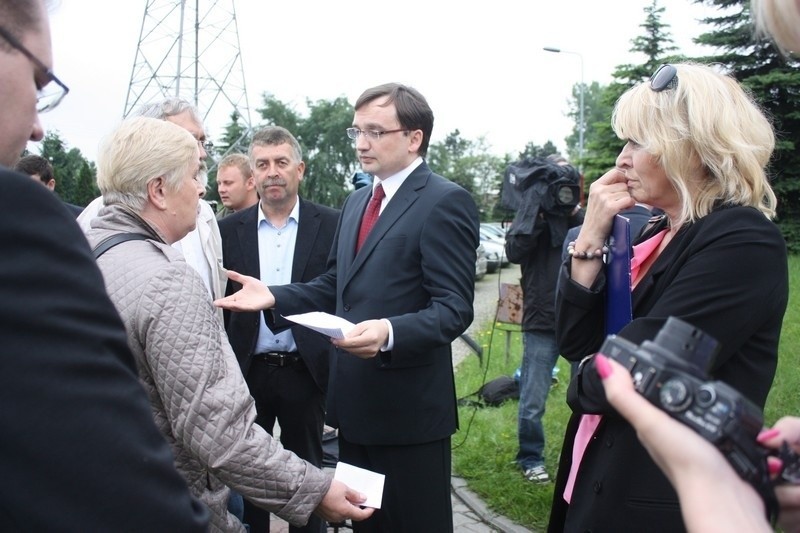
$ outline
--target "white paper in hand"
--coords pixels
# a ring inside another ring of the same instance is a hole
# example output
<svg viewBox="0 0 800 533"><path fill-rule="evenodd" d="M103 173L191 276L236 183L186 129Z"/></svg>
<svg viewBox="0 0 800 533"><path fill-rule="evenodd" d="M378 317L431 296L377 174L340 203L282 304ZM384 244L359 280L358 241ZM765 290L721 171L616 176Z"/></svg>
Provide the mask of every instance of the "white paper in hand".
<svg viewBox="0 0 800 533"><path fill-rule="evenodd" d="M284 316L284 318L291 321L335 339L343 339L347 333L354 327L354 324L344 319L337 316L322 312L311 312L307 313Z"/></svg>
<svg viewBox="0 0 800 533"><path fill-rule="evenodd" d="M380 509L381 507L385 475L374 472L364 469L342 462L338 462L334 474L334 479L363 494L367 497L366 501L360 505L371 508Z"/></svg>

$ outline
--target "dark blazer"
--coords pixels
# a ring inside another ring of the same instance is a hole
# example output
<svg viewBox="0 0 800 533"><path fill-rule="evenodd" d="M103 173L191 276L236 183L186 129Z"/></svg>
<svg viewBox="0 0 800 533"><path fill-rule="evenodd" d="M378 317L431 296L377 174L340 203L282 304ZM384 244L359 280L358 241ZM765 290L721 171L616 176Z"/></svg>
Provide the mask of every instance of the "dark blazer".
<svg viewBox="0 0 800 533"><path fill-rule="evenodd" d="M308 202L300 198L299 221L292 267L291 282L309 281L325 271L339 217L338 210ZM219 221L223 250L223 263L226 268L249 276L260 277L260 266L258 248L257 225L259 204L232 214ZM328 362L331 345L329 340L307 328L295 324L291 329L299 351L314 380L322 391L327 389L329 367ZM245 376L249 369L252 354L257 342L260 312L231 313L225 312L225 324L229 339ZM230 294L241 287L229 282L225 294Z"/></svg>
<svg viewBox="0 0 800 533"><path fill-rule="evenodd" d="M328 416L330 425L340 428L350 442L363 445L403 445L425 443L449 437L457 428L456 402L450 343L471 324L473 316L475 250L479 244L477 207L465 190L433 172L423 163L411 173L385 208L359 253L354 253L362 214L371 195L371 187L364 187L352 193L345 202L337 231L328 271L311 282L270 288L276 297L276 312L282 314L319 310L328 311L355 323L370 319L388 318L394 328L394 348L366 361L338 349L331 363L331 383L328 394Z"/></svg>
<svg viewBox="0 0 800 533"><path fill-rule="evenodd" d="M634 320L618 334L636 344L653 339L670 315L681 318L720 341L722 349L711 364L711 377L728 383L763 409L776 369L779 335L788 298L786 243L775 225L753 207L722 207L678 232L632 293ZM599 378L590 363L572 381L567 400L575 414L570 421L561 455L550 526L550 531L681 531L683 527L675 491L636 438L635 431L608 406ZM603 279L589 292L570 281L564 265L557 304L557 337L563 355L574 362L597 351L603 340ZM605 415L583 458L568 513L561 496L571 463L572 444L580 413L601 413ZM664 227L663 223L643 233L640 242Z"/></svg>
<svg viewBox="0 0 800 533"><path fill-rule="evenodd" d="M203 505L191 498L186 484L174 467L172 452L153 421L150 405L137 377L124 326L109 297L86 240L75 221L56 196L30 178L0 168L0 320L0 455L0 467L4 482L0 488L0 531L205 531L209 514Z"/></svg>

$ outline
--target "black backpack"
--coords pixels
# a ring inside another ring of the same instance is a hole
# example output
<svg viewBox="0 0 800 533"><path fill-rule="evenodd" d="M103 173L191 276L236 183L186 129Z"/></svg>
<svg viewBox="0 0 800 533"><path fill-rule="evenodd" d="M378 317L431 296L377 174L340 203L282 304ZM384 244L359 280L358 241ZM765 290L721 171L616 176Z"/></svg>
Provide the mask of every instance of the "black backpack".
<svg viewBox="0 0 800 533"><path fill-rule="evenodd" d="M459 405L466 406L470 405L480 407L486 406L495 407L500 405L508 400L515 399L519 399L520 395L519 390L519 385L516 380L509 376L500 376L488 382L487 382L477 391L458 401ZM476 395L480 401L469 400L469 397Z"/></svg>

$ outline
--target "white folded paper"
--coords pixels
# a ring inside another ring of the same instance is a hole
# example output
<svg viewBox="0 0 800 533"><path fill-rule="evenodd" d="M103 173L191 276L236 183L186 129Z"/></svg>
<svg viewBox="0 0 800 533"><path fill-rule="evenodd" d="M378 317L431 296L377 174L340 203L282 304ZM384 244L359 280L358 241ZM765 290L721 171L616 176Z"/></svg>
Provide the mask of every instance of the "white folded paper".
<svg viewBox="0 0 800 533"><path fill-rule="evenodd" d="M311 312L307 313L284 316L284 318L291 321L335 339L343 339L347 333L354 327L354 324L344 319L337 316L322 312Z"/></svg>
<svg viewBox="0 0 800 533"><path fill-rule="evenodd" d="M380 509L381 507L385 475L374 472L342 462L338 462L334 474L334 479L363 494L368 498L360 505L373 508Z"/></svg>

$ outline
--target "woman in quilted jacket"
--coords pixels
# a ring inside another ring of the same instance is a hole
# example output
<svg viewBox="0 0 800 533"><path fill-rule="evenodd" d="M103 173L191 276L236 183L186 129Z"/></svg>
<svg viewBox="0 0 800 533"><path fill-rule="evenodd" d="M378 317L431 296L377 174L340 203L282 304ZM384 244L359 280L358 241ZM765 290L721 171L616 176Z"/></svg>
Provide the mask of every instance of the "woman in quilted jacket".
<svg viewBox="0 0 800 533"><path fill-rule="evenodd" d="M230 488L294 525L304 525L313 511L327 520L365 519L372 511L358 507L364 497L285 449L255 422L255 406L202 279L186 262L179 251L169 246L195 228L198 205L196 182L200 166L198 143L186 130L167 121L140 117L125 120L106 140L98 156L98 183L106 204L86 235L95 249L110 237L135 234L139 237L114 245L97 259L110 296L123 319L142 382L150 400L155 421L172 448L178 470L183 474L191 491L210 507L212 531L244 531L243 525L226 510Z"/></svg>

